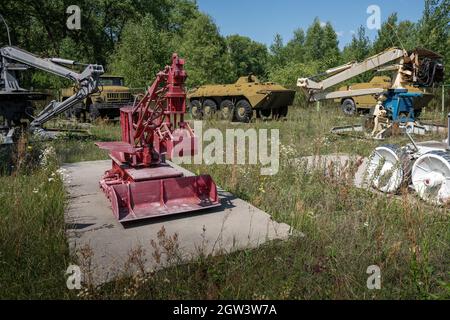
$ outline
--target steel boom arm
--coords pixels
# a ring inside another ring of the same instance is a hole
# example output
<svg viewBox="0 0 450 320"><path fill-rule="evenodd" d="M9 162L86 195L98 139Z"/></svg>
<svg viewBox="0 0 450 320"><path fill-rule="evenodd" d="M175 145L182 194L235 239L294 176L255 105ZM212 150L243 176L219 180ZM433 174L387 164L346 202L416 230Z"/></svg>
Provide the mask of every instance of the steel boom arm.
<svg viewBox="0 0 450 320"><path fill-rule="evenodd" d="M407 52L398 48L392 48L368 58L361 62L354 62L346 64L342 66L327 70L321 75L328 75L328 77L321 81L317 82L310 78L299 78L297 82L297 86L303 89L310 96L310 100L315 101L336 98L342 94L329 93L325 92L328 88L357 76L368 71L381 67L390 63L400 63L403 58L407 57ZM361 91L361 95L368 94Z"/></svg>
<svg viewBox="0 0 450 320"><path fill-rule="evenodd" d="M98 86L99 78L104 72L103 66L94 64L84 65L72 60L56 58L43 59L24 50L14 47L4 47L0 49L0 55L2 59L3 67L3 72L7 73L9 68L11 70L25 69L32 67L61 77L69 79L74 82L79 86L79 90L73 95L63 102L51 101L31 123L31 129L34 130L41 126L52 118L67 110L90 95L98 90ZM11 90L22 90L14 77L7 77L3 78L13 80L4 84ZM80 73L74 71L61 65L61 64L74 65L82 65L86 68ZM24 65L15 65L12 61L18 62Z"/></svg>

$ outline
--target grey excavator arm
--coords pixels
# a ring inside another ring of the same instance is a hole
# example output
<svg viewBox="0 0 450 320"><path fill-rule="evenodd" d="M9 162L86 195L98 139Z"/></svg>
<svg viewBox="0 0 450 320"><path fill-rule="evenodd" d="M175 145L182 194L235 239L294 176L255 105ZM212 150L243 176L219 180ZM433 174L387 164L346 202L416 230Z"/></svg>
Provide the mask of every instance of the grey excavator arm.
<svg viewBox="0 0 450 320"><path fill-rule="evenodd" d="M43 109L41 113L31 122L30 129L35 132L42 132L40 128L46 122L67 110L98 90L99 78L105 71L101 65L92 64L84 65L72 60L53 58L45 59L39 57L19 48L6 46L0 49L1 65L0 69L3 86L2 90L9 91L22 91L12 71L19 70L25 70L31 67L68 79L76 83L79 90L70 97L62 102L53 101ZM74 71L61 65L81 65L86 68L80 73Z"/></svg>

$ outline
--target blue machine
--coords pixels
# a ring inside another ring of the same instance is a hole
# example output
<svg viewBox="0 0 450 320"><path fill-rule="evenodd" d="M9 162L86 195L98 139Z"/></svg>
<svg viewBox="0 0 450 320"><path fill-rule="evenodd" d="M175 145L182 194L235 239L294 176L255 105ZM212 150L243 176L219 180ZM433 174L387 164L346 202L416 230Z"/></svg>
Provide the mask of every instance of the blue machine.
<svg viewBox="0 0 450 320"><path fill-rule="evenodd" d="M386 95L386 99L383 104L389 118L394 122L406 123L407 122L414 122L415 120L414 107L413 103L415 98L421 97L424 95L421 93L411 93L406 89L392 89L382 94Z"/></svg>

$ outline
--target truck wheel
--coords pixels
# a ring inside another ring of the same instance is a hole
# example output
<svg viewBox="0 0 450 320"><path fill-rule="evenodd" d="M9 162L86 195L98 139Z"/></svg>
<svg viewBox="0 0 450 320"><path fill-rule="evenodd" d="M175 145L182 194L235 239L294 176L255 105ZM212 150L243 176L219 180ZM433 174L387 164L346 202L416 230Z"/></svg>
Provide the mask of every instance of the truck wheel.
<svg viewBox="0 0 450 320"><path fill-rule="evenodd" d="M203 117L202 105L201 105L200 101L196 100L191 100L190 103L190 112L193 119L197 120L201 120Z"/></svg>
<svg viewBox="0 0 450 320"><path fill-rule="evenodd" d="M91 122L93 122L100 117L100 112L97 107L93 104L92 103L89 107L89 114Z"/></svg>
<svg viewBox="0 0 450 320"><path fill-rule="evenodd" d="M232 101L230 100L223 100L220 105L220 118L224 120L231 121L232 121L234 108L235 107Z"/></svg>
<svg viewBox="0 0 450 320"><path fill-rule="evenodd" d="M252 107L248 101L244 99L241 100L236 103L235 113L235 117L237 121L247 123L250 121L253 115L253 111Z"/></svg>
<svg viewBox="0 0 450 320"><path fill-rule="evenodd" d="M353 100L351 99L345 99L342 104L341 107L341 108L345 115L349 116L353 116L356 112L356 106Z"/></svg>
<svg viewBox="0 0 450 320"><path fill-rule="evenodd" d="M217 110L217 105L214 101L210 99L206 99L203 103L203 115L205 119L209 119L213 118Z"/></svg>

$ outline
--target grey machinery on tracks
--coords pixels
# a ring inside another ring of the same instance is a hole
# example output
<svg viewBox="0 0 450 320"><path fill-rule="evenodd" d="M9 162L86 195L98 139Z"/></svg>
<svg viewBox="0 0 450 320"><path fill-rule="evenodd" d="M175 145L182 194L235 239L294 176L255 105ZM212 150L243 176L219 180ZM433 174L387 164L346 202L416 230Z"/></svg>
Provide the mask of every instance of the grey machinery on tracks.
<svg viewBox="0 0 450 320"><path fill-rule="evenodd" d="M94 64L82 64L72 60L57 58L51 58L45 59L39 57L19 48L11 46L0 47L0 115L3 119L3 125L0 126L0 144L12 144L15 129L27 126L31 132L44 137L48 136L42 127L46 122L69 109L83 100L91 94L98 91L99 76L104 73L103 66ZM33 114L32 101L37 94L28 90L21 88L18 82L18 72L25 71L31 68L35 68L73 81L77 86L78 90L70 97L62 102L52 101L34 118ZM79 73L62 65L82 66L85 69Z"/></svg>

